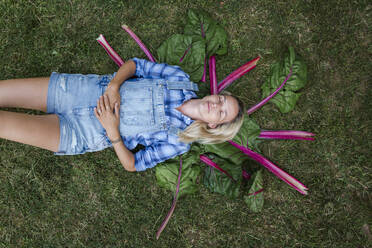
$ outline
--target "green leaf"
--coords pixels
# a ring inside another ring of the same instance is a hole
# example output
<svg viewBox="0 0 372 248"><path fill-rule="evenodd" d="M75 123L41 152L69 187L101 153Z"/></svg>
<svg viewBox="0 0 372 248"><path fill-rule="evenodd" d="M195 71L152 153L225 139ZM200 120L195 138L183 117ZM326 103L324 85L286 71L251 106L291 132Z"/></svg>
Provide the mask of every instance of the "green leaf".
<svg viewBox="0 0 372 248"><path fill-rule="evenodd" d="M179 34L175 34L168 39L159 47L157 51L159 62L163 62L172 65L177 65L181 67L184 71L190 75L190 79L195 82L199 82L202 77L204 69L205 49L206 48L205 41L198 36L183 35Z"/></svg>
<svg viewBox="0 0 372 248"><path fill-rule="evenodd" d="M233 139L234 142L238 144L243 146L247 146L252 149L257 149L258 147L257 146L259 142L258 137L259 136L261 131L259 125L255 122L253 118L252 118L247 115L245 115L243 124L239 131Z"/></svg>
<svg viewBox="0 0 372 248"><path fill-rule="evenodd" d="M214 192L229 196L229 197L234 198L238 197L239 195L240 186L242 181L242 171L241 166L235 165L223 159L216 157L213 161L219 165L223 169L229 173L236 181L234 181L223 173L216 169L212 167L206 165L205 174L203 180L204 185L212 192Z"/></svg>
<svg viewBox="0 0 372 248"><path fill-rule="evenodd" d="M293 47L289 47L289 54L285 57L284 62L284 73L285 75L289 74L291 67L292 69L292 75L287 82L284 88L287 90L296 91L304 87L306 83L307 79L307 67L305 63L300 57L295 54Z"/></svg>
<svg viewBox="0 0 372 248"><path fill-rule="evenodd" d="M223 55L227 53L227 34L223 27L210 17L210 15L204 11L200 10L188 10L188 16L187 23L183 32L188 35L195 35L199 36L204 39L205 39L206 43L207 50L206 52L208 57L209 57L215 54L219 55Z"/></svg>
<svg viewBox="0 0 372 248"><path fill-rule="evenodd" d="M279 109L282 113L287 113L294 109L296 103L301 94L302 93L295 93L291 91L285 91L283 92L272 99L272 101Z"/></svg>
<svg viewBox="0 0 372 248"><path fill-rule="evenodd" d="M226 142L223 143L217 144L212 144L204 145L205 151L206 152L215 154L224 159L232 163L232 164L239 165L243 163L244 161L248 160L248 157L244 154L237 148Z"/></svg>
<svg viewBox="0 0 372 248"><path fill-rule="evenodd" d="M293 47L289 47L289 53L285 57L283 61L275 63L271 66L271 75L261 87L262 91L263 98L267 97L279 87L289 73L292 67L292 74L281 91L275 96L269 102L273 103L279 108L282 113L287 113L291 111L294 107L297 101L301 94L296 92L305 86L307 81L307 67L304 61L297 55L296 55Z"/></svg>
<svg viewBox="0 0 372 248"><path fill-rule="evenodd" d="M197 179L201 172L201 169L199 165L195 164L195 154L192 153L188 156L182 155L183 163L179 194L179 196L194 193L198 190L199 186L197 183ZM172 159L155 167L155 172L157 180L158 185L171 191L174 192L176 191L179 169L179 158L177 159Z"/></svg>
<svg viewBox="0 0 372 248"><path fill-rule="evenodd" d="M248 195L244 196L244 200L250 209L251 211L256 213L261 211L263 207L264 201L264 197L262 192L257 193L258 191L263 189L263 182L262 171L260 170L253 175L254 181L248 193Z"/></svg>

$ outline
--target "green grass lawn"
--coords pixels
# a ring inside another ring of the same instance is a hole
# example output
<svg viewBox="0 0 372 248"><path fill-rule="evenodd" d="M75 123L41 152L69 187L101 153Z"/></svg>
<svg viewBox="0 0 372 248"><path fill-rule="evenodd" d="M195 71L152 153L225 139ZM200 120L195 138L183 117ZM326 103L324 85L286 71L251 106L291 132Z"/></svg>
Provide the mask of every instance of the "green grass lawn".
<svg viewBox="0 0 372 248"><path fill-rule="evenodd" d="M252 213L241 198L236 200L208 192L203 186L197 194L180 198L174 214L159 240L154 239L156 232L171 205L172 194L156 185L155 170L138 173L128 173L122 168L113 150L75 156L55 156L50 152L0 139L0 247L323 247L370 247L372 241L371 188L371 89L371 36L369 22L372 6L368 0L351 1L341 0L319 1L314 0L262 1L227 0L223 1L202 0L192 1L170 0L146 1L102 0L55 0L51 1L33 0L1 0L0 5L0 61L1 79L47 76L53 71L72 73L91 73L104 74L113 72L118 68L95 40L101 32L117 52L125 59L145 56L138 46L120 27L124 23L131 27L154 54L162 42L171 35L182 32L186 19L186 13L189 8L198 8L206 10L225 27L229 37L228 55L217 57L217 77L221 79L242 64L258 55L262 57L257 67L232 85L229 90L243 99L248 107L261 100L260 87L269 75L270 65L282 57L290 45L305 59L308 66L308 83L294 111L283 115L270 103L253 115L261 127L268 129L295 129L316 133L316 141L267 141L262 147L262 154L309 187L309 195L303 196L266 170L264 171L265 203L261 213Z"/></svg>

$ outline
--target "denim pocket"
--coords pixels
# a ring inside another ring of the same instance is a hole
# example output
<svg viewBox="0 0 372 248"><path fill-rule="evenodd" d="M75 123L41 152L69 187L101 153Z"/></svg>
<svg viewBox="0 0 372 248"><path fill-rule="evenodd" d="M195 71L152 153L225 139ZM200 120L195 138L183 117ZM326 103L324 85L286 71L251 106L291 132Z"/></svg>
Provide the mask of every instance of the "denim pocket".
<svg viewBox="0 0 372 248"><path fill-rule="evenodd" d="M140 87L139 85L125 88L121 92L120 120L122 125L137 126L151 126L155 124L154 112L153 101L153 87Z"/></svg>
<svg viewBox="0 0 372 248"><path fill-rule="evenodd" d="M105 130L97 118L94 113L94 106L89 106L91 107L75 108L73 109L74 121L78 129L81 136L85 141L87 145L87 151L97 151L106 148L109 144L107 139Z"/></svg>

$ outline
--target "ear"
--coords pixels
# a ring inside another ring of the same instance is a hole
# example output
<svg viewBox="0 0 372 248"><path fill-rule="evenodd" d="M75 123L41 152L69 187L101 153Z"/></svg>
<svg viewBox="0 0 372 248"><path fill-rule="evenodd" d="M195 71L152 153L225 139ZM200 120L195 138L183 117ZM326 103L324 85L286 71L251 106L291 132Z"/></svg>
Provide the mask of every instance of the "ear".
<svg viewBox="0 0 372 248"><path fill-rule="evenodd" d="M208 127L213 129L216 128L217 124L212 123L208 123Z"/></svg>

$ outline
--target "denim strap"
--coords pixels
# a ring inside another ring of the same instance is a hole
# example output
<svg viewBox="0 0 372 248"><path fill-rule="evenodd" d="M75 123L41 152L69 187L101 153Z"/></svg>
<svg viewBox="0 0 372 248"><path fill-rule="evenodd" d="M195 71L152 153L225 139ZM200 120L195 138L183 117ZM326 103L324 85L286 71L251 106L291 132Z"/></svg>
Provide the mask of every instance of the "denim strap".
<svg viewBox="0 0 372 248"><path fill-rule="evenodd" d="M194 91L198 91L198 87L197 84L190 81L166 81L167 88L171 90L182 89Z"/></svg>

